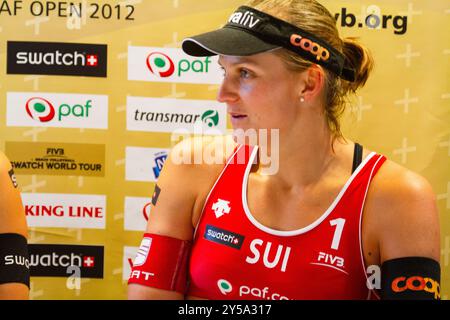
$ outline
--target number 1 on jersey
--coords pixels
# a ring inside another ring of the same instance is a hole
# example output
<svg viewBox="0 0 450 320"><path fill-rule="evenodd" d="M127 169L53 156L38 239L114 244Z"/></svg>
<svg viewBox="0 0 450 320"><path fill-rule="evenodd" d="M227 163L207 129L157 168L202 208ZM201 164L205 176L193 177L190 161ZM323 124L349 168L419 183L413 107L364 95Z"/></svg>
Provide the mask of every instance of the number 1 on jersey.
<svg viewBox="0 0 450 320"><path fill-rule="evenodd" d="M338 250L342 234L345 223L346 220L342 218L339 218L337 219L329 221L331 226L336 226L331 246L332 249L337 250Z"/></svg>

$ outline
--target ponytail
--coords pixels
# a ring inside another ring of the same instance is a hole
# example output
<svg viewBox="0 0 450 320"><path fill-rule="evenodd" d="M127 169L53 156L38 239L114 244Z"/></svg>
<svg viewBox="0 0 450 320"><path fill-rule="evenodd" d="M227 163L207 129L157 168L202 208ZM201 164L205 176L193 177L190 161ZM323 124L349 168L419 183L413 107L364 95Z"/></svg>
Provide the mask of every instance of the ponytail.
<svg viewBox="0 0 450 320"><path fill-rule="evenodd" d="M368 49L357 42L355 38L344 38L343 41L343 53L346 59L348 66L355 70L355 81L351 82L343 81L344 92L347 93L351 92L353 93L360 88L364 86L372 70L374 65L374 61L372 55Z"/></svg>

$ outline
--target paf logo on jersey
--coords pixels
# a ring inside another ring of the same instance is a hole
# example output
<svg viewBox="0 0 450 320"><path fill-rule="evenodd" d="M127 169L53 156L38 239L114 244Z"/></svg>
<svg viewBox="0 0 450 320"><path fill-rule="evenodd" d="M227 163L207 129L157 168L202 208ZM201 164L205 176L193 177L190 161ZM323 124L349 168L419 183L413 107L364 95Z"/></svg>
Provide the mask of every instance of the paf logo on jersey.
<svg viewBox="0 0 450 320"><path fill-rule="evenodd" d="M128 80L135 80L146 81L169 82L191 83L220 84L222 77L222 73L217 62L218 57L194 57L187 55L180 49L151 47L140 47L130 46L128 49Z"/></svg>

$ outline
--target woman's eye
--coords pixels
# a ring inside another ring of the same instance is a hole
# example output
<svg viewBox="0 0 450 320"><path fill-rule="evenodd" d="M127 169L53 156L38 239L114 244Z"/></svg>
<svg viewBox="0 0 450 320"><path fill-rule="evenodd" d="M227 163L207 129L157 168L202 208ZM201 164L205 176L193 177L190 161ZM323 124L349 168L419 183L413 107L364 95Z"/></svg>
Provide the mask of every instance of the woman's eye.
<svg viewBox="0 0 450 320"><path fill-rule="evenodd" d="M222 67L220 67L220 69L222 72L222 76L225 77L226 73L224 68Z"/></svg>
<svg viewBox="0 0 450 320"><path fill-rule="evenodd" d="M250 77L250 72L246 69L241 69L240 72L241 79L242 78L246 79Z"/></svg>

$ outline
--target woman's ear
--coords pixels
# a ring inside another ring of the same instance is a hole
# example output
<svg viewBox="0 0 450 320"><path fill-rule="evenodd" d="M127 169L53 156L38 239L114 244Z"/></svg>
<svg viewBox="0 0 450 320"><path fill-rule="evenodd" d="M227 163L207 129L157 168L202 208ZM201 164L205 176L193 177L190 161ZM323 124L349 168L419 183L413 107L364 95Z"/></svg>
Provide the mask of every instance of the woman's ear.
<svg viewBox="0 0 450 320"><path fill-rule="evenodd" d="M310 101L317 97L323 89L325 82L325 73L322 67L316 64L314 64L310 67L303 73L304 77L304 84L303 89L300 94L300 99L306 102Z"/></svg>

